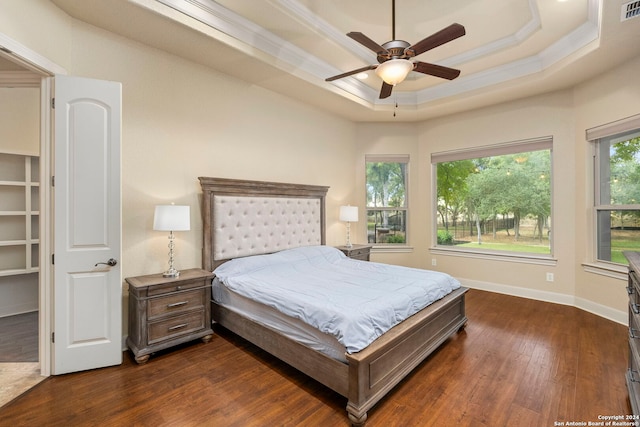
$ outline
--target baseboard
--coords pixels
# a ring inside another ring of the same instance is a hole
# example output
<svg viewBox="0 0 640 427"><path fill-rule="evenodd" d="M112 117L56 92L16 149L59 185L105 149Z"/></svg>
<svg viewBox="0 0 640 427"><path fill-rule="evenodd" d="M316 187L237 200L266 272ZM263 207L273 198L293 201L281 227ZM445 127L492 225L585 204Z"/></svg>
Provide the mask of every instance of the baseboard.
<svg viewBox="0 0 640 427"><path fill-rule="evenodd" d="M35 305L29 301L28 303L18 304L13 305L0 308L0 317L6 317L11 316L33 312L38 310L37 301Z"/></svg>
<svg viewBox="0 0 640 427"><path fill-rule="evenodd" d="M586 299L564 294L506 285L480 281L469 279L459 278L460 282L466 287L509 295L565 305L575 307L623 325L628 325L628 313L605 306Z"/></svg>

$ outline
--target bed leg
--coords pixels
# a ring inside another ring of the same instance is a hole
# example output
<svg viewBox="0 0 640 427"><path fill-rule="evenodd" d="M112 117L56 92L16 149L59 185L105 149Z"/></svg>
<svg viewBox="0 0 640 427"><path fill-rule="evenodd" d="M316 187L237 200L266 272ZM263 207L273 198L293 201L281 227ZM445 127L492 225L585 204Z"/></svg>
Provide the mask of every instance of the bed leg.
<svg viewBox="0 0 640 427"><path fill-rule="evenodd" d="M352 426L355 427L362 427L365 425L367 418L367 413L365 412L359 416L350 412L348 412L348 416Z"/></svg>

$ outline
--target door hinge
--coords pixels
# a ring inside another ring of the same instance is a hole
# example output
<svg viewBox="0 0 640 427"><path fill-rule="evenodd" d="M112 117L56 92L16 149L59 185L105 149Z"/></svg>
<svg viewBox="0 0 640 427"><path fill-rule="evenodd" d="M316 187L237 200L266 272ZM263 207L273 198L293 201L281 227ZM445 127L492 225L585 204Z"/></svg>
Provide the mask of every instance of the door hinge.
<svg viewBox="0 0 640 427"><path fill-rule="evenodd" d="M51 176L51 186L54 187L55 187L55 176Z"/></svg>
<svg viewBox="0 0 640 427"><path fill-rule="evenodd" d="M54 259L55 255L53 254L52 253L51 260L52 265L56 264L55 263L55 257Z"/></svg>
<svg viewBox="0 0 640 427"><path fill-rule="evenodd" d="M55 98L52 98L51 101L51 108L54 109L55 109Z"/></svg>
<svg viewBox="0 0 640 427"><path fill-rule="evenodd" d="M51 342L54 343L55 343L55 332L52 332L51 335Z"/></svg>

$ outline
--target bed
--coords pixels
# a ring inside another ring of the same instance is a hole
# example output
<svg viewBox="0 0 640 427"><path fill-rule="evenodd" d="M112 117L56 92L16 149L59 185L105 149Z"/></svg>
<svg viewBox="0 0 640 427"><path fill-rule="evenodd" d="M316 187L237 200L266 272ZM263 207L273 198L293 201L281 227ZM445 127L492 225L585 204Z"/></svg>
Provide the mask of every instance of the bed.
<svg viewBox="0 0 640 427"><path fill-rule="evenodd" d="M222 296L212 299L212 315L213 321L265 350L348 399L346 408L350 422L355 426L365 425L368 411L420 363L452 335L466 326L465 303L466 288L459 287L389 329L359 351L340 351L340 344L330 342L319 344L331 348L327 351L319 350L304 340L295 339L269 322L253 314L265 308L258 305L231 306ZM325 199L329 187L322 186L204 177L199 177L203 193L202 207L203 219L203 268L211 272L231 260L282 252L286 253L295 248L318 247L325 245ZM219 288L213 290L213 295L221 295ZM313 327L301 334L313 334Z"/></svg>

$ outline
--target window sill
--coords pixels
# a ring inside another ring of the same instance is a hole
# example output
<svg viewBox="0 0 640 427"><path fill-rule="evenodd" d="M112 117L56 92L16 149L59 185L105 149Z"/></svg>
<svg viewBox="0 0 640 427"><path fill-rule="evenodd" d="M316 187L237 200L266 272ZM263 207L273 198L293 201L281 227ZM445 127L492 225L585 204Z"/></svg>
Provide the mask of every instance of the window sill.
<svg viewBox="0 0 640 427"><path fill-rule="evenodd" d="M532 264L551 266L557 266L557 259L553 258L550 256L543 256L532 254L509 253L509 254L493 252L483 251L463 250L459 249L447 248L440 246L435 247L430 247L429 250L432 254L441 255L462 257L489 260L509 262Z"/></svg>
<svg viewBox="0 0 640 427"><path fill-rule="evenodd" d="M371 253L408 253L413 252L414 248L410 246L402 245L373 245Z"/></svg>
<svg viewBox="0 0 640 427"><path fill-rule="evenodd" d="M628 280L628 268L625 266L611 263L593 262L586 262L581 264L585 272L590 273L596 274L617 279L622 280Z"/></svg>

